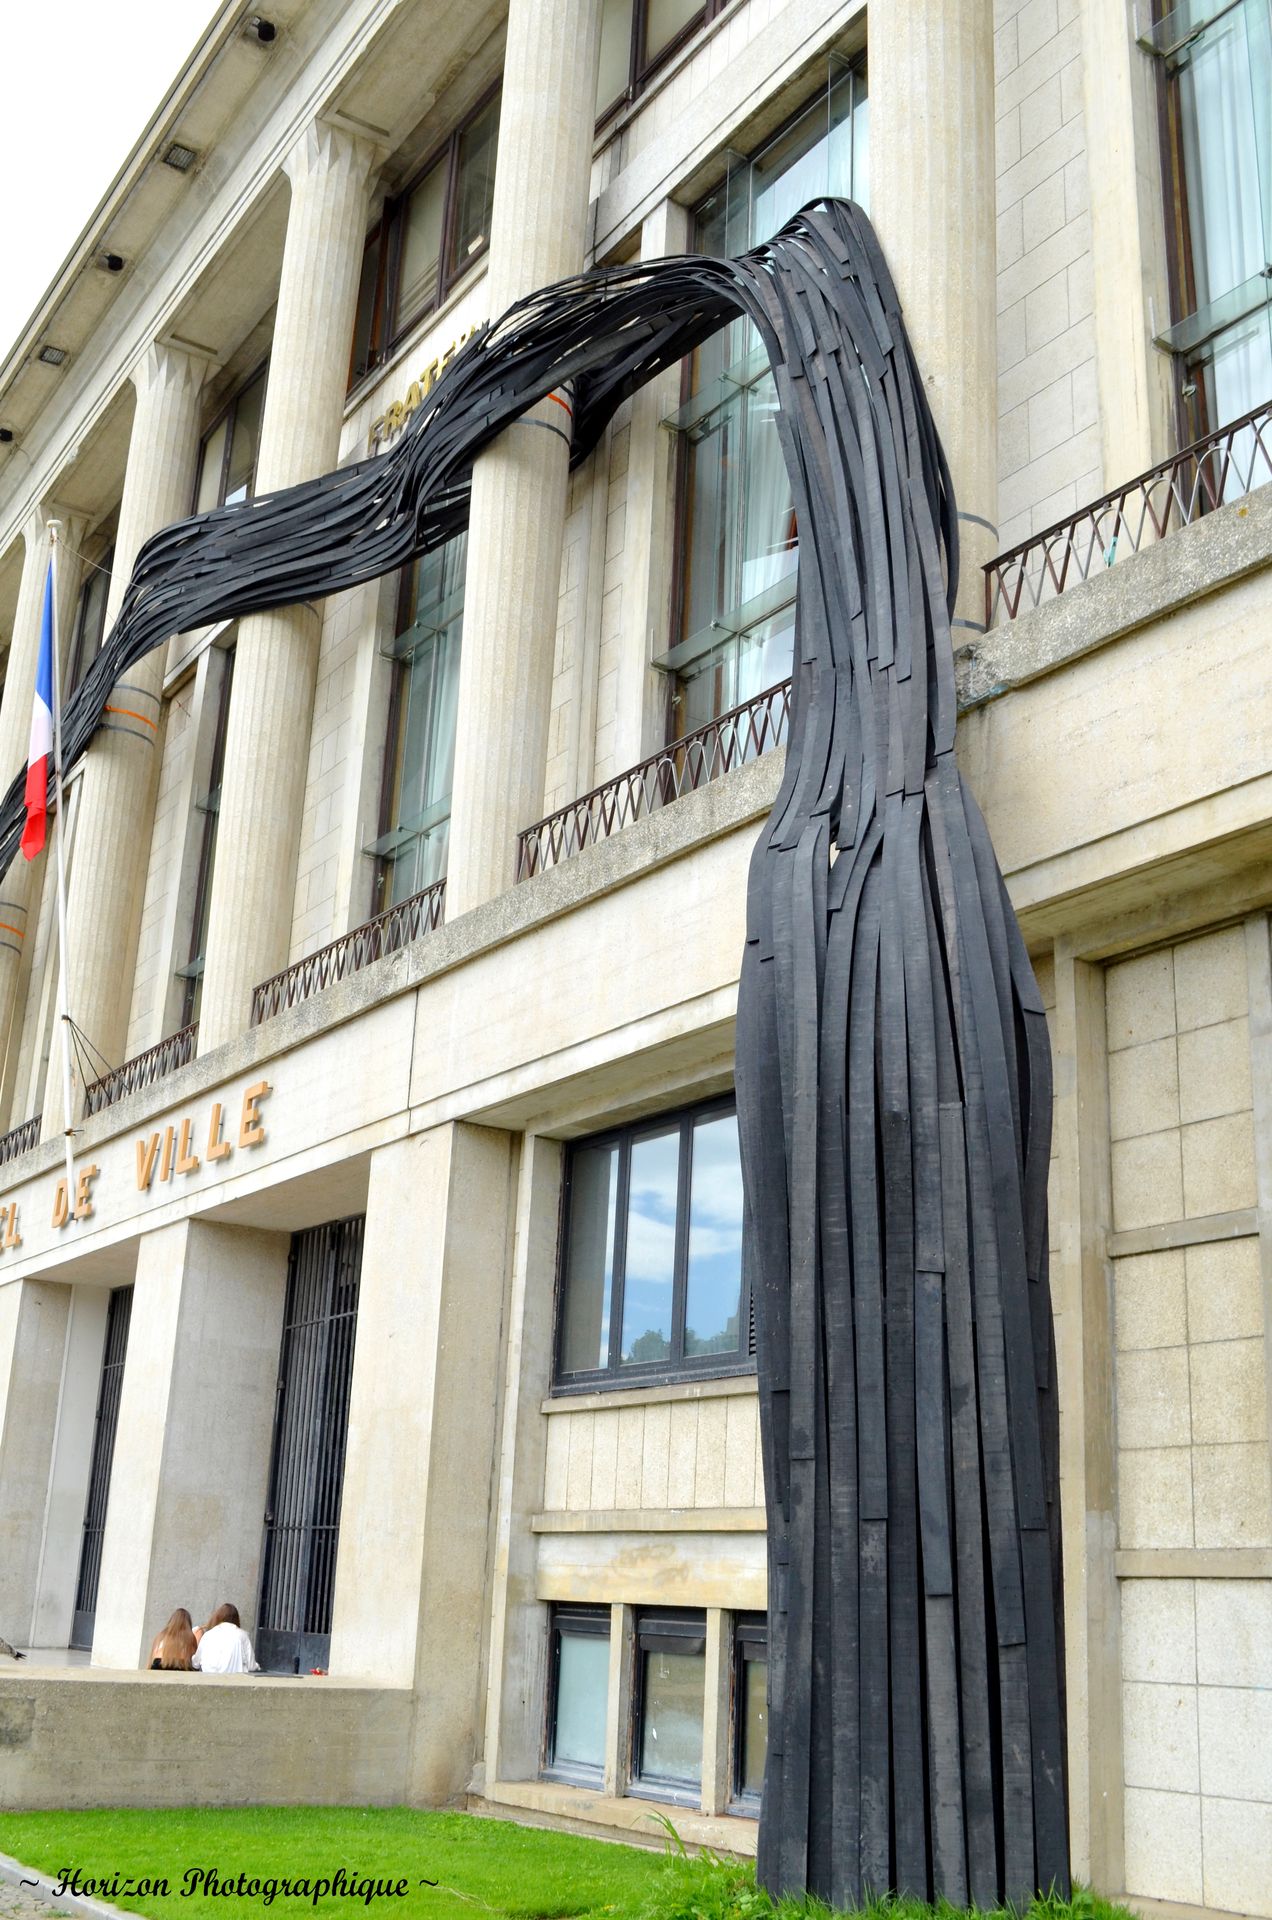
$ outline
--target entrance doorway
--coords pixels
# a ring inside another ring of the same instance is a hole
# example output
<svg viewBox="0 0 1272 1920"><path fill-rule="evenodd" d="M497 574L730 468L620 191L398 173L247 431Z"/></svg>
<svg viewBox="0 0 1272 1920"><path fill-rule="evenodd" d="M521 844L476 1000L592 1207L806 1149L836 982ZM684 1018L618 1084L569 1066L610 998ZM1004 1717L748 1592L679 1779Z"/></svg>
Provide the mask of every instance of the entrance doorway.
<svg viewBox="0 0 1272 1920"><path fill-rule="evenodd" d="M76 1649L91 1649L93 1637L108 1500L133 1296L132 1284L112 1290L110 1295L87 1499L83 1527L70 1646Z"/></svg>
<svg viewBox="0 0 1272 1920"><path fill-rule="evenodd" d="M295 1235L291 1244L264 1537L256 1648L261 1667L279 1672L326 1668L328 1661L364 1224L359 1215Z"/></svg>

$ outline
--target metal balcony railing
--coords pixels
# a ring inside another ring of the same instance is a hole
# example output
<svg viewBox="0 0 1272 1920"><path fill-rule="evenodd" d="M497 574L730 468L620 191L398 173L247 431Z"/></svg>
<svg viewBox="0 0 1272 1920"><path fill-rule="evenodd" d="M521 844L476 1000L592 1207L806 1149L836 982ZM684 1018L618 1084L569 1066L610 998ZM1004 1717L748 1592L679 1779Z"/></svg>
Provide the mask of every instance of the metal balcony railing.
<svg viewBox="0 0 1272 1920"><path fill-rule="evenodd" d="M85 1111L90 1117L135 1092L153 1084L187 1063L194 1057L199 1023L194 1022L164 1039L156 1045L97 1079L88 1083L85 1089Z"/></svg>
<svg viewBox="0 0 1272 1920"><path fill-rule="evenodd" d="M31 1150L39 1142L42 1114L36 1114L0 1137L0 1166L6 1165Z"/></svg>
<svg viewBox="0 0 1272 1920"><path fill-rule="evenodd" d="M787 679L734 708L528 828L519 834L516 875L518 881L543 871L733 769L759 756L785 741L790 719L791 681Z"/></svg>
<svg viewBox="0 0 1272 1920"><path fill-rule="evenodd" d="M1033 608L1222 505L1230 503L1272 480L1272 405L1272 400L1186 447L1153 468L991 561L986 568L986 627L1009 623L1023 610Z"/></svg>
<svg viewBox="0 0 1272 1920"><path fill-rule="evenodd" d="M436 928L442 920L445 889L444 879L392 907L254 987L249 1024L255 1026L377 960L405 946Z"/></svg>

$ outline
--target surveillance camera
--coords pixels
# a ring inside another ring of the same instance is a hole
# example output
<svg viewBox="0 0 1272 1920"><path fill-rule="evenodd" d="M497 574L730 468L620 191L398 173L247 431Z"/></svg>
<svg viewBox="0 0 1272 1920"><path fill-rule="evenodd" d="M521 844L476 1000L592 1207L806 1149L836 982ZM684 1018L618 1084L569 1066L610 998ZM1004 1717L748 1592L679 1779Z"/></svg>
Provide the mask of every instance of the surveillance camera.
<svg viewBox="0 0 1272 1920"><path fill-rule="evenodd" d="M9 444L14 443L15 437L14 431L8 427L0 427L0 444Z"/></svg>
<svg viewBox="0 0 1272 1920"><path fill-rule="evenodd" d="M260 15L250 15L246 23L246 32L264 46L276 40L277 28L272 22Z"/></svg>

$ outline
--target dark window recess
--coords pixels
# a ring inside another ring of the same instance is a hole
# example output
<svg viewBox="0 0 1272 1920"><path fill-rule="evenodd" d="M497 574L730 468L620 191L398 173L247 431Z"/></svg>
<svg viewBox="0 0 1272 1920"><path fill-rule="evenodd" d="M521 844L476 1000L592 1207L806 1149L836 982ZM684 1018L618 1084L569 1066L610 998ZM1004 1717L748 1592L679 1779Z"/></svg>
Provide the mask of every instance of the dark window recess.
<svg viewBox="0 0 1272 1920"><path fill-rule="evenodd" d="M202 437L193 511L200 512L252 498L266 389L267 365L262 365L236 394Z"/></svg>
<svg viewBox="0 0 1272 1920"><path fill-rule="evenodd" d="M552 1608L547 1726L545 1748L545 1773L550 1777L579 1784L598 1785L603 1781L610 1650L610 1608L560 1605Z"/></svg>
<svg viewBox="0 0 1272 1920"><path fill-rule="evenodd" d="M631 1756L632 1791L697 1805L701 1790L705 1680L705 1613L699 1610L645 1609L637 1616Z"/></svg>
<svg viewBox="0 0 1272 1920"><path fill-rule="evenodd" d="M210 661L210 670L220 672L208 789L195 803L202 817L198 863L188 959L176 972L183 983L179 1030L199 1019L212 879L214 866L229 708L235 653L232 645Z"/></svg>
<svg viewBox="0 0 1272 1920"><path fill-rule="evenodd" d="M109 594L114 556L113 547L98 563L87 563L87 573L78 597L72 644L63 694L64 700L74 693L98 653L104 636L107 599Z"/></svg>
<svg viewBox="0 0 1272 1920"><path fill-rule="evenodd" d="M359 286L350 374L351 386L384 359L408 328L439 304L459 278L487 250L493 197L500 103L498 90L483 99L435 151L402 192L386 201L381 218L366 243Z"/></svg>
<svg viewBox="0 0 1272 1920"><path fill-rule="evenodd" d="M578 1142L570 1148L567 1162L556 1336L556 1384L589 1387L748 1371L753 1364L750 1303L742 1266L742 1191L735 1103L732 1097Z"/></svg>
<svg viewBox="0 0 1272 1920"><path fill-rule="evenodd" d="M70 1646L89 1650L92 1644L113 1459L134 1289L130 1285L112 1290L109 1301L103 1359L97 1404L87 1500L85 1511Z"/></svg>
<svg viewBox="0 0 1272 1920"><path fill-rule="evenodd" d="M467 536L464 532L412 564L401 575L398 632L386 649L394 661L378 838L364 850L377 859L375 913L403 901L446 877L464 600Z"/></svg>
<svg viewBox="0 0 1272 1920"><path fill-rule="evenodd" d="M265 1518L256 1653L262 1669L301 1672L328 1665L364 1223L360 1215L298 1234L292 1239L277 1391L268 1501Z"/></svg>
<svg viewBox="0 0 1272 1920"><path fill-rule="evenodd" d="M767 1618L764 1613L737 1613L734 1618L733 1698L732 1705L733 1764L733 1807L737 1812L758 1817L761 1803L768 1736L768 1651Z"/></svg>
<svg viewBox="0 0 1272 1920"><path fill-rule="evenodd" d="M635 98L652 77L704 24L722 11L729 0L607 0L605 0L603 0L596 102L597 121L602 121L626 102Z"/></svg>

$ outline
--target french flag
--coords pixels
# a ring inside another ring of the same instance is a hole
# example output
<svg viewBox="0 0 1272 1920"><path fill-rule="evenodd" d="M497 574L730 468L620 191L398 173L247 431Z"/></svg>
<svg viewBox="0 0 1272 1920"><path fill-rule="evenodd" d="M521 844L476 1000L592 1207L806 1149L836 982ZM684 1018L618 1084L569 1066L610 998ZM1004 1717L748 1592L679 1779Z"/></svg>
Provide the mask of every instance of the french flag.
<svg viewBox="0 0 1272 1920"><path fill-rule="evenodd" d="M28 766L25 789L26 821L21 841L21 851L27 860L35 859L45 845L48 804L48 785L53 746L53 663L54 593L53 568L51 559L44 594L40 639L32 717Z"/></svg>

